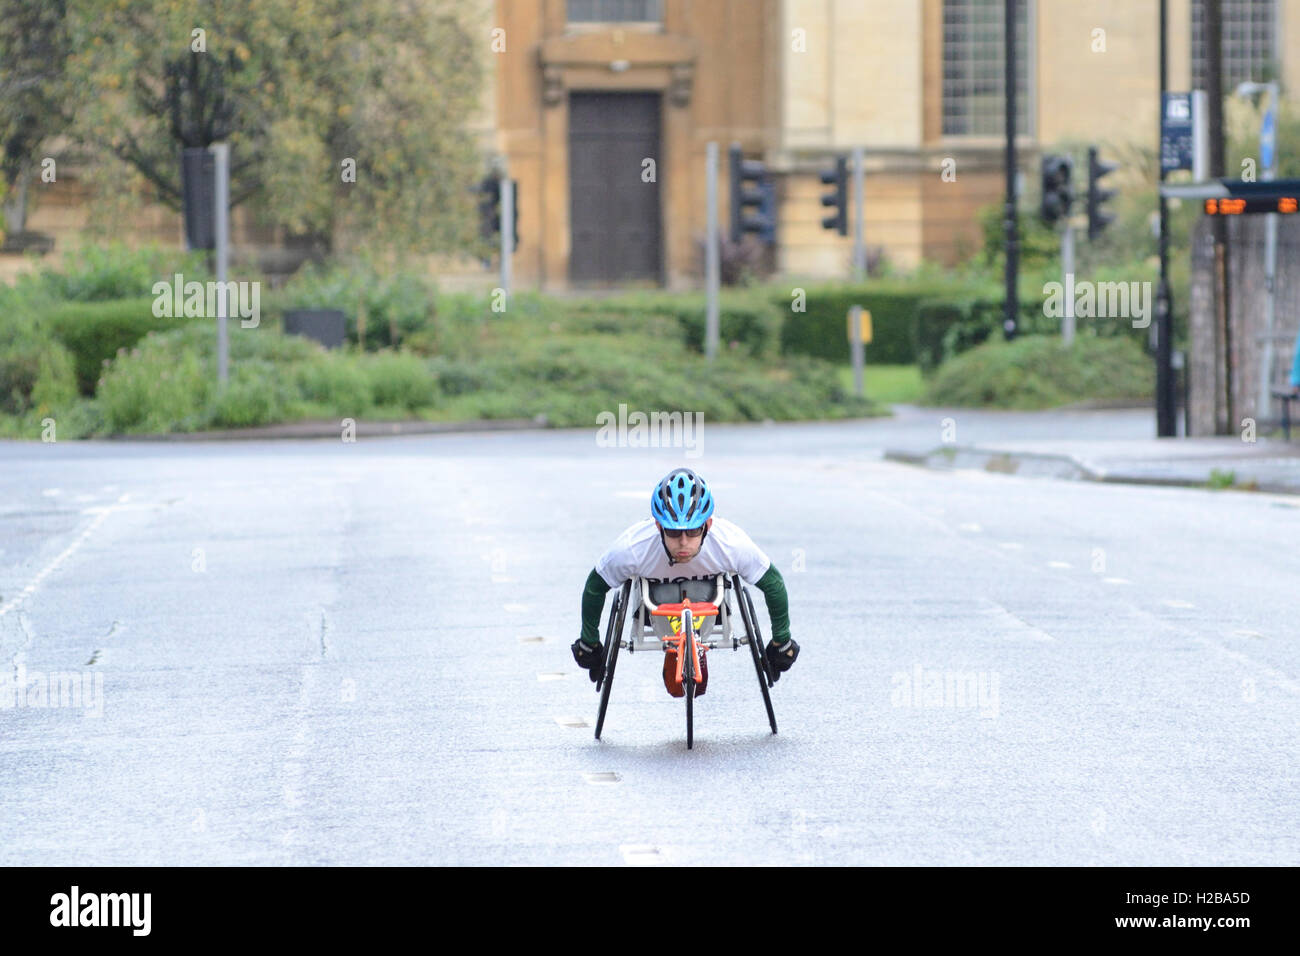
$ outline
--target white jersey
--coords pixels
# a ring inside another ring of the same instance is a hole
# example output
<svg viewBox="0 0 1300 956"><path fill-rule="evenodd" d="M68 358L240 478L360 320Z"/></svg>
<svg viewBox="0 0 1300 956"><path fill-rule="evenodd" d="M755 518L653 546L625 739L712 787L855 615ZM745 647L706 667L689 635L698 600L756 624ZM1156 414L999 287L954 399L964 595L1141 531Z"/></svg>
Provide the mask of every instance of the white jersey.
<svg viewBox="0 0 1300 956"><path fill-rule="evenodd" d="M633 525L623 532L597 562L596 569L605 582L612 588L635 576L649 579L653 582L686 579L711 578L719 574L739 574L748 584L755 585L770 567L770 559L739 526L725 519L714 517L699 553L686 563L670 563L654 518L648 518Z"/></svg>

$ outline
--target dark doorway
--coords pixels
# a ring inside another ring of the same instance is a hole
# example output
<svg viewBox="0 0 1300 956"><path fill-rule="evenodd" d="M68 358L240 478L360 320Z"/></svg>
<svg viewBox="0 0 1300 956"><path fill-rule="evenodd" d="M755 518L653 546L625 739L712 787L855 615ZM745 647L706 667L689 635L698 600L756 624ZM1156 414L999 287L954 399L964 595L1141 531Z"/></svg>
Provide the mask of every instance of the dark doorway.
<svg viewBox="0 0 1300 956"><path fill-rule="evenodd" d="M574 93L570 94L569 147L571 246L569 276L574 285L606 285L629 281L662 282L662 263L659 177L664 172L660 152L660 95L656 93ZM642 181L644 159L655 159L655 182Z"/></svg>

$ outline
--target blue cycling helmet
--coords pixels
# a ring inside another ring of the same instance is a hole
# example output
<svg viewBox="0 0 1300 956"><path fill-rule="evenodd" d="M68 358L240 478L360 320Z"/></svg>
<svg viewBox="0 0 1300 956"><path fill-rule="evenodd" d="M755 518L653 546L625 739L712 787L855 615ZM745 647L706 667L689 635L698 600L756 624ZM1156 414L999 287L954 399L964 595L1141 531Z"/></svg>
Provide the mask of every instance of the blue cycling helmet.
<svg viewBox="0 0 1300 956"><path fill-rule="evenodd" d="M714 500L705 481L688 468L677 468L661 480L652 494L651 514L664 528L674 530L687 530L701 527L714 512Z"/></svg>

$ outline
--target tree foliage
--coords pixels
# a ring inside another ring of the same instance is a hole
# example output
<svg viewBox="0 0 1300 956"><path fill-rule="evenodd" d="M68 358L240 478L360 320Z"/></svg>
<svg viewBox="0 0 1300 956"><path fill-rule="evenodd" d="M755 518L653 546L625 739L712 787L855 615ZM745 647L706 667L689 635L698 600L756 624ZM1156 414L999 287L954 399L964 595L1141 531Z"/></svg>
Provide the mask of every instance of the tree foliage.
<svg viewBox="0 0 1300 956"><path fill-rule="evenodd" d="M481 166L468 122L477 107L484 73L483 46L474 38L473 7L462 0L67 0L72 50L62 82L87 93L79 101L73 130L80 140L115 159L117 172L102 185L121 190L130 177L142 178L154 198L178 210L181 203L179 149L222 138L231 145L231 205L252 202L258 223L281 225L294 234L349 235L362 245L418 252L455 251L473 242L474 215L468 188ZM356 182L345 181L353 163Z"/></svg>

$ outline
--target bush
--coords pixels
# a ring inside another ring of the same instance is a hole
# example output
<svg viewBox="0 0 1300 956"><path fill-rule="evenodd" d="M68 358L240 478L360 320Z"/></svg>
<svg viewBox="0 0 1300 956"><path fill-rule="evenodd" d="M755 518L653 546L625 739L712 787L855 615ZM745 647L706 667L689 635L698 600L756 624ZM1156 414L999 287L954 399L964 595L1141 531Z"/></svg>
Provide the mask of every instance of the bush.
<svg viewBox="0 0 1300 956"><path fill-rule="evenodd" d="M372 406L370 379L354 357L344 353L332 352L296 366L296 384L301 398L327 408L339 415L356 418L365 413Z"/></svg>
<svg viewBox="0 0 1300 956"><path fill-rule="evenodd" d="M287 410L297 397L296 390L286 384L273 364L265 360L248 360L235 366L225 387L217 392L205 424L227 428L241 428L269 424L283 420Z"/></svg>
<svg viewBox="0 0 1300 956"><path fill-rule="evenodd" d="M30 410L49 411L69 405L77 399L77 385L72 356L64 347L55 341L32 334L0 346L0 412L12 415L23 415Z"/></svg>
<svg viewBox="0 0 1300 956"><path fill-rule="evenodd" d="M969 407L985 406L1014 409L1042 409L1092 399L1149 399L1153 391L1153 366L1138 345L1122 337L1105 338L1089 335L1077 336L1072 346L1067 348L1057 336L1033 335L1007 342L997 340L986 343L944 364L931 382L926 398L930 405Z"/></svg>
<svg viewBox="0 0 1300 956"><path fill-rule="evenodd" d="M930 341L937 337L941 344L943 331L961 315L970 313L981 296L989 294L986 282L949 276L920 275L913 278L892 278L857 284L836 284L806 288L805 312L793 312L788 294L772 301L786 311L782 336L782 351L812 356L843 364L850 356L847 317L850 306L859 305L872 313L873 339L863 350L868 364L905 365L929 361L942 347ZM940 315L948 317L936 326L935 319ZM917 326L927 316L925 329ZM1027 302L1025 307L1040 308Z"/></svg>
<svg viewBox="0 0 1300 956"><path fill-rule="evenodd" d="M206 254L202 252L187 253L155 244L133 249L122 242L113 242L103 246L87 244L65 255L59 270L47 269L42 271L39 281L57 298L82 302L131 299L149 294L157 281L171 281L174 274L181 273L187 280L205 281L212 277L206 266Z"/></svg>
<svg viewBox="0 0 1300 956"><path fill-rule="evenodd" d="M103 376L97 396L105 427L109 433L141 433L194 430L204 425L207 417L203 414L213 382L200 360L197 350L172 333L170 337L153 336L114 363Z"/></svg>
<svg viewBox="0 0 1300 956"><path fill-rule="evenodd" d="M366 357L362 367L369 382L371 399L376 406L391 406L413 410L435 405L437 388L434 378L426 364L417 356L406 353L383 351Z"/></svg>
<svg viewBox="0 0 1300 956"><path fill-rule="evenodd" d="M215 330L210 322L195 319L158 317L153 315L152 298L99 302L72 302L55 307L44 320L44 325L74 356L78 387L83 395L92 395L107 363L121 350L133 347L150 332L174 328L185 324L200 323L215 337Z"/></svg>
<svg viewBox="0 0 1300 956"><path fill-rule="evenodd" d="M347 265L306 265L277 294L276 301L284 308L327 308L341 310L345 313L349 342L360 345L364 332L364 345L369 349L394 347L416 332L429 329L436 317L436 284L425 276L409 272L380 272L361 262Z"/></svg>

